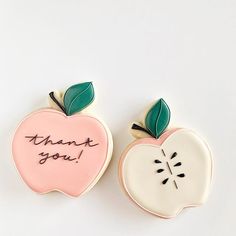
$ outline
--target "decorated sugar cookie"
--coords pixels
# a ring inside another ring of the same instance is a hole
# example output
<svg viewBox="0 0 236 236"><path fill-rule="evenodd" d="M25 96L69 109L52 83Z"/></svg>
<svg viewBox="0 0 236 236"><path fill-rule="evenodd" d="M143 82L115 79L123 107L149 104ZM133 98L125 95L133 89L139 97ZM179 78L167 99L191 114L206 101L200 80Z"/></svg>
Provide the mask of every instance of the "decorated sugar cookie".
<svg viewBox="0 0 236 236"><path fill-rule="evenodd" d="M138 206L151 213L160 217L167 218L171 218L176 216L186 207L198 206L204 203L207 198L212 176L212 160L210 151L207 145L198 134L191 130L183 128L175 128L167 129L170 119L170 112L169 108L163 99L159 99L151 108L147 113L142 124L133 124L131 132L138 139L127 147L122 156L120 161L119 172L121 182L126 193Z"/></svg>
<svg viewBox="0 0 236 236"><path fill-rule="evenodd" d="M105 124L95 117L82 112L94 101L94 89L91 81L70 86L64 94L52 92L50 94L50 100L51 108L47 108L36 111L26 117L21 123L17 129L13 141L13 155L16 166L23 179L30 188L36 192L41 193L46 193L52 191L59 191L71 196L78 196L86 192L92 188L103 174L111 158L113 146L111 133Z"/></svg>

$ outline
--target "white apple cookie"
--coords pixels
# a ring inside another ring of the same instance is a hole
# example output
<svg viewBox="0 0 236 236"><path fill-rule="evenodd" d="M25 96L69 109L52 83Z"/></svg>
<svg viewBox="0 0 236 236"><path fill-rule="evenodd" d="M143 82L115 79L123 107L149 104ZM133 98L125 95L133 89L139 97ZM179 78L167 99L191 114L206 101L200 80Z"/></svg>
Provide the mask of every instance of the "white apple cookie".
<svg viewBox="0 0 236 236"><path fill-rule="evenodd" d="M49 94L51 107L39 110L27 116L20 124L16 131L12 144L13 156L16 166L26 184L33 190L38 193L46 193L52 191L59 191L74 197L81 195L91 189L97 182L103 174L109 163L112 155L113 145L112 136L107 126L99 119L82 111L92 104L95 96L93 84L90 82L86 82L70 86L65 93L59 93L52 92Z"/></svg>
<svg viewBox="0 0 236 236"><path fill-rule="evenodd" d="M201 137L191 130L182 128L174 128L166 130L170 120L170 109L164 100L160 98L147 112L142 123L138 124L136 123L132 125L132 135L137 139L126 148L121 157L119 167L119 175L122 186L130 199L143 209L153 214L163 218L172 218L178 215L184 208L202 205L206 201L209 191L212 175L212 158L210 150L207 144Z"/></svg>

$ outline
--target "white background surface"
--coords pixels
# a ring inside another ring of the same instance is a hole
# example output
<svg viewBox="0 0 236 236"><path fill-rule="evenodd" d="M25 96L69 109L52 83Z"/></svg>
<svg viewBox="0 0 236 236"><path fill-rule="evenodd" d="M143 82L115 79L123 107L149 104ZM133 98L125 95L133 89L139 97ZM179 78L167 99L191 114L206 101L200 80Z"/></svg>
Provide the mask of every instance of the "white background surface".
<svg viewBox="0 0 236 236"><path fill-rule="evenodd" d="M235 235L236 167L235 143L236 137L236 71L235 67L236 57L236 0L196 1L122 0L116 1L110 0L58 0L24 1L0 0L0 76L1 86L0 147L1 151L0 166L0 235L46 235L192 235ZM96 113L101 115L111 129L114 136L114 156L108 170L99 182L89 193L78 199L71 199L59 193L54 193L42 196L35 194L23 183L14 166L11 154L11 140L16 126L25 115L36 109L47 105L47 93L54 89L62 89L75 83L93 80L96 87L97 100ZM159 97L165 98L172 111L172 124L195 129L207 139L214 153L215 169L212 190L207 203L203 207L186 210L174 220L163 220L147 214L132 204L119 187L117 175L117 162L122 151L132 139L127 129L129 123L138 119L139 115L150 102Z"/></svg>

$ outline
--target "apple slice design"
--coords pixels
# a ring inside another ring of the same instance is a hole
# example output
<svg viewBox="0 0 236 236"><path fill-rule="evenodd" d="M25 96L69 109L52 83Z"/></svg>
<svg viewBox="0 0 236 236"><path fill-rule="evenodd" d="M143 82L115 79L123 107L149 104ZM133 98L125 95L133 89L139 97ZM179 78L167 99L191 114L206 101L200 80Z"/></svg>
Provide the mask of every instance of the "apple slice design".
<svg viewBox="0 0 236 236"><path fill-rule="evenodd" d="M171 129L165 131L169 123L170 117L170 109L162 98L147 112L144 123L146 128L136 124L132 125L132 132L134 136L139 138L128 146L122 155L119 167L119 174L122 186L129 197L139 206L145 210L153 214L163 218L171 218L177 216L184 208L203 204L207 198L210 186L212 175L212 159L210 151L206 143L194 132L190 130L181 128Z"/></svg>
<svg viewBox="0 0 236 236"><path fill-rule="evenodd" d="M54 108L42 109L31 114L23 120L16 131L12 144L13 156L16 166L23 179L30 188L36 192L41 193L46 193L52 191L59 191L71 196L78 196L91 189L103 174L111 158L113 146L111 133L105 124L98 119L92 116L84 114L76 114L84 109L92 103L94 99L94 88L91 82L77 84L72 86L66 91L64 95L50 92L50 101Z"/></svg>

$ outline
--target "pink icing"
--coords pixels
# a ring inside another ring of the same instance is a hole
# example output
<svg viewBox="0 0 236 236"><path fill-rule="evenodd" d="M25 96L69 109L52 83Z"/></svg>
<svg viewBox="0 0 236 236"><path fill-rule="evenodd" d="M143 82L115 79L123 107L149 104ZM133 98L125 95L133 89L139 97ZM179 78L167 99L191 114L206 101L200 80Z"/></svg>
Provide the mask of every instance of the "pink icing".
<svg viewBox="0 0 236 236"><path fill-rule="evenodd" d="M133 142L128 146L126 150L122 155L121 160L123 160L123 159L126 155L129 150L133 147L139 144L152 144L160 146L164 143L167 138L176 131L180 129L181 128L174 128L169 130L168 130L163 133L158 139L151 137L144 138L138 139Z"/></svg>
<svg viewBox="0 0 236 236"><path fill-rule="evenodd" d="M35 191L40 193L44 193L55 190L60 191L72 196L78 196L88 189L102 171L107 159L109 140L107 132L104 126L100 121L93 117L85 115L80 115L66 116L62 113L51 109L43 109L33 113L24 119L16 131L13 142L13 155L17 168L25 182ZM55 156L49 158L44 162L43 158L51 156L55 154ZM41 143L40 142L50 135L48 139ZM89 144L85 142L90 139ZM52 141L54 143L60 143L52 145ZM38 155L43 152L43 156ZM38 137L33 139L36 134ZM64 160L68 158L68 155L70 160ZM62 142L67 144L61 144Z"/></svg>

